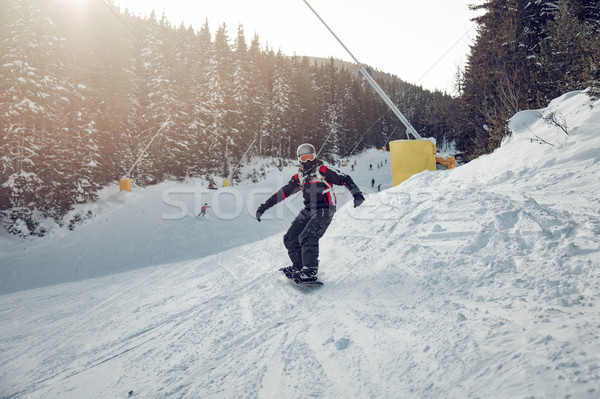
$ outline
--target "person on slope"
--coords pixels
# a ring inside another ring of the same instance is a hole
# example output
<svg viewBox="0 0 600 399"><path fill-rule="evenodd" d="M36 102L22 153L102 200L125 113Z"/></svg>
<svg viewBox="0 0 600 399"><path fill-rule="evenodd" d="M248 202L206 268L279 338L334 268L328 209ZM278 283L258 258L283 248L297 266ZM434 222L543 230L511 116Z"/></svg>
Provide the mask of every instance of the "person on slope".
<svg viewBox="0 0 600 399"><path fill-rule="evenodd" d="M206 214L207 208L211 207L206 203L205 202L201 209L201 211L198 216L200 219L200 217L204 217Z"/></svg>
<svg viewBox="0 0 600 399"><path fill-rule="evenodd" d="M299 191L303 191L304 207L294 220L283 238L284 243L293 264L280 270L287 276L297 282L308 282L317 280L316 276L318 269L319 240L324 234L333 218L336 208L336 199L332 185L343 185L350 191L354 198L354 207L361 205L365 199L363 195L350 176L328 167L316 158L315 148L310 144L301 144L297 150L297 156L300 162L300 167L297 174L293 175L289 182L259 206L256 212L256 217L259 223L264 212L273 206Z"/></svg>

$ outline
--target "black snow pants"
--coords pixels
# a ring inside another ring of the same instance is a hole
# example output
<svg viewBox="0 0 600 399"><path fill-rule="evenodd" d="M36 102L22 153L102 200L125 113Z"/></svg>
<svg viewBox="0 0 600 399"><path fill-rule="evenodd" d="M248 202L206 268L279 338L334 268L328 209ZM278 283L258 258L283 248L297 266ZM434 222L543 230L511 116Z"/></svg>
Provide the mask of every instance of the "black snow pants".
<svg viewBox="0 0 600 399"><path fill-rule="evenodd" d="M330 207L312 210L306 209L302 209L289 228L283 239L294 268L298 270L305 268L314 269L315 274L318 269L319 240L324 234L332 220L336 208Z"/></svg>

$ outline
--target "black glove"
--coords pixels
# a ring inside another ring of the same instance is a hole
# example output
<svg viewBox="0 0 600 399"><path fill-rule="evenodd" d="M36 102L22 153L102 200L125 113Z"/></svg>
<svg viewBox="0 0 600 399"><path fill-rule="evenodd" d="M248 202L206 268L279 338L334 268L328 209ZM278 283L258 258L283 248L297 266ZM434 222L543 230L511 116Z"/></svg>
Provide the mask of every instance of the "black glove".
<svg viewBox="0 0 600 399"><path fill-rule="evenodd" d="M261 217L263 214L268 208L265 204L261 204L258 208L256 212L256 218L258 221L259 222L261 221Z"/></svg>
<svg viewBox="0 0 600 399"><path fill-rule="evenodd" d="M354 195L354 206L355 208L361 205L365 200L364 195L363 197L362 193L358 192L358 193Z"/></svg>

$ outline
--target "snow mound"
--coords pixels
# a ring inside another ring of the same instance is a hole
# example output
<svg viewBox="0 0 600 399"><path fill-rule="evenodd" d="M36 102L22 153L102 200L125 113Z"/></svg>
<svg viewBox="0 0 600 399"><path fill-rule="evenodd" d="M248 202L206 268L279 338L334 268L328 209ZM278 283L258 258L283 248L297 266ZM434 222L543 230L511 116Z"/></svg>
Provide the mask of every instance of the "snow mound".
<svg viewBox="0 0 600 399"><path fill-rule="evenodd" d="M514 133L497 151L451 171L423 172L395 188L368 195L364 205L356 209L347 204L339 210L321 243L320 289L302 290L289 283L276 269L288 263L280 234L199 259L189 258L119 274L0 296L2 355L0 359L0 397L128 397L217 398L248 397L323 398L406 397L597 398L600 392L600 271L600 184L597 178L600 166L600 109L579 91L557 99L544 110L520 112L510 121ZM565 117L569 135L539 118L548 111ZM373 174L363 169L356 174L364 180ZM154 234L145 228L138 231L148 240ZM361 159L363 163L381 154L373 153ZM536 136L554 145L538 142Z"/></svg>

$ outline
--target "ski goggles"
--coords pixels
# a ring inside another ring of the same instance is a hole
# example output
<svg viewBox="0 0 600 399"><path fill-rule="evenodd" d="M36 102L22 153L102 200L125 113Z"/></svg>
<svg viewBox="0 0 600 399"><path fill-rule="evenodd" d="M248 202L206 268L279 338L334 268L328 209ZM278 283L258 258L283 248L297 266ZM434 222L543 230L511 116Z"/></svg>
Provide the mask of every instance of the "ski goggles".
<svg viewBox="0 0 600 399"><path fill-rule="evenodd" d="M314 160L315 158L315 154L306 154L304 155L300 155L298 158L300 162L305 162L310 160Z"/></svg>

